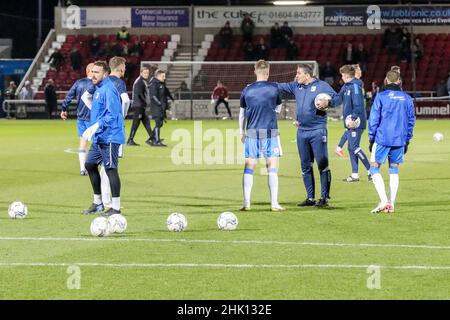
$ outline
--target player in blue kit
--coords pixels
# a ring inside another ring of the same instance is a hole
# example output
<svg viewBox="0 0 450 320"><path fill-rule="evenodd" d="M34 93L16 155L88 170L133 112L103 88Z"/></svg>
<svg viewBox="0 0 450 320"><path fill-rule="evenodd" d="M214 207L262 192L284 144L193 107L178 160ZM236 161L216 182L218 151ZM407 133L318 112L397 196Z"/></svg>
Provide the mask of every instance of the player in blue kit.
<svg viewBox="0 0 450 320"><path fill-rule="evenodd" d="M372 106L369 119L369 148L371 152L371 165L370 170L375 187L380 198L380 202L376 208L371 211L373 213L385 212L394 213L395 200L399 184L399 177L398 172L400 163L403 163L403 155L407 152L409 143L413 136L413 131L415 123L414 107L412 99L408 94L402 92L400 85L401 83L400 74L395 71L388 71L385 82L385 91L378 93ZM389 162L390 184L390 202L388 200L383 179L380 173L380 165L386 162L386 158Z"/></svg>
<svg viewBox="0 0 450 320"><path fill-rule="evenodd" d="M62 110L60 116L63 120L66 120L68 116L68 108L72 100L76 98L77 102L77 128L79 139L80 137L78 154L80 166L80 176L87 176L87 172L85 168L86 150L87 142L82 136L83 132L89 127L90 119L90 108L83 102L82 97L83 93L88 90L93 90L93 86L91 78L92 77L91 72L94 63L89 63L86 68L86 78L80 79L75 82L67 94L62 104Z"/></svg>
<svg viewBox="0 0 450 320"><path fill-rule="evenodd" d="M366 127L366 113L364 103L363 91L360 80L355 78L355 68L351 65L345 65L340 68L340 71L344 84L338 96L343 100L343 112L344 124L348 141L348 148L352 171L351 175L343 180L347 182L355 182L359 181L358 164L358 159L363 163L367 170L369 179L370 181L370 175L369 171L370 167L369 160L360 146L360 142L362 134ZM356 120L359 119L359 126L357 125ZM351 120L347 122L347 117Z"/></svg>
<svg viewBox="0 0 450 320"><path fill-rule="evenodd" d="M122 57L116 56L109 59L109 67L110 71L109 78L117 90L119 94L121 99L122 109L122 113L125 119L130 105L130 100L127 91L126 85L122 78L124 77L126 68L126 59ZM101 178L101 183L102 199L103 203L106 208L110 208L112 200L111 193L110 183L107 175L104 166L101 166L100 174ZM119 152L119 157L122 158L123 156L123 145L120 145Z"/></svg>
<svg viewBox="0 0 450 320"><path fill-rule="evenodd" d="M278 84L280 90L291 94L295 96L297 106L296 110L297 142L298 150L301 162L301 168L305 187L307 194L307 199L297 205L300 206L308 206L327 207L330 193L331 179L331 173L329 167L327 144L328 137L327 128L327 117L326 108L333 107L338 105L339 97L329 84L313 77L313 71L310 65L306 64L300 64L297 69L296 81ZM319 201L315 202L315 183L313 171L313 166L314 158L317 162L320 174L321 186L321 197ZM328 94L331 99L315 99L321 93Z"/></svg>
<svg viewBox="0 0 450 320"><path fill-rule="evenodd" d="M241 94L240 103L239 125L241 140L245 145L245 165L243 177L243 191L244 201L241 211L246 211L250 210L251 200L251 192L253 184L253 175L257 160L263 156L266 160L266 165L268 173L268 182L270 191L271 205L271 211L286 211L278 202L278 159L282 154L277 123L277 114L281 109L281 99L277 84L268 81L270 67L268 61L260 60L255 63L255 73L257 80L245 88Z"/></svg>
<svg viewBox="0 0 450 320"><path fill-rule="evenodd" d="M362 71L358 63L351 66L353 66L355 70L355 77L354 81L361 86L361 87L363 91L363 95L365 98L364 84L362 80L361 81L362 75ZM345 130L335 150L335 152L338 156L343 157L344 157L343 147L347 141L347 130ZM344 88L342 85L341 89L338 94L340 95L341 99L343 98ZM365 104L365 99L364 102Z"/></svg>
<svg viewBox="0 0 450 320"><path fill-rule="evenodd" d="M100 175L98 169L100 163L104 166L110 182L112 197L112 207L102 214L107 216L121 212L120 207L120 193L121 185L118 173L118 162L120 145L125 143L124 119L121 100L119 93L111 80L107 75L109 68L106 62L102 61L96 61L92 71L92 81L96 88L93 98L90 120L92 125L82 134L85 139L93 141L87 157L85 166L88 172L94 192L94 200L92 204L88 209L84 210L85 215L99 212L104 210L104 206L102 202Z"/></svg>

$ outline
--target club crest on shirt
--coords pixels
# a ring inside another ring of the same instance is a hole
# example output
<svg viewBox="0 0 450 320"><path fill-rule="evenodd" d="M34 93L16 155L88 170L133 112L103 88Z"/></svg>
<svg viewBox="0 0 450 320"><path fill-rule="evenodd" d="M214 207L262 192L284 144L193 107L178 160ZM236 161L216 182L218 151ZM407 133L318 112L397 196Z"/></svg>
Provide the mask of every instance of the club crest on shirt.
<svg viewBox="0 0 450 320"><path fill-rule="evenodd" d="M99 97L99 92L97 92L95 98L98 99Z"/></svg>
<svg viewBox="0 0 450 320"><path fill-rule="evenodd" d="M346 95L350 96L351 94L351 90L347 90Z"/></svg>
<svg viewBox="0 0 450 320"><path fill-rule="evenodd" d="M311 92L315 92L316 90L316 86L312 86L311 88Z"/></svg>

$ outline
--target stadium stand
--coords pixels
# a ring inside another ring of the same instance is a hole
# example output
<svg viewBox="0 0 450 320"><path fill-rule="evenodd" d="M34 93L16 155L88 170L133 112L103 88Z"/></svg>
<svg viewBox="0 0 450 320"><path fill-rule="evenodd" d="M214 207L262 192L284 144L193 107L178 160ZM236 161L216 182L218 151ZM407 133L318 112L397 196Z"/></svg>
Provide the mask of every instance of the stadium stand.
<svg viewBox="0 0 450 320"><path fill-rule="evenodd" d="M387 49L383 47L383 33L378 34L295 34L294 39L299 49L298 60L317 60L322 67L327 61L338 68L343 64L342 60L343 50L348 42L352 43L355 49L359 43L363 43L364 47L370 53L366 71L363 76L367 91L370 87L373 80L381 84L385 74L392 65L399 65L401 69L404 89L408 91L412 90L412 70L411 63L398 61L396 56L388 53ZM417 65L417 91L431 91L434 85L441 80L446 80L450 70L450 62L447 58L450 54L450 34L441 33L437 34L418 34L417 36L424 45L425 55ZM243 42L241 35L233 35L232 48L226 49L220 48L220 42L218 36L214 37L204 61L244 61L244 54L242 50ZM270 49L269 60L284 60L286 55L285 49ZM266 42L270 42L270 35L266 34L253 35L253 45L263 36ZM211 80L215 80L216 76L205 69L203 74Z"/></svg>
<svg viewBox="0 0 450 320"><path fill-rule="evenodd" d="M44 95L43 90L48 79L54 80L57 91L68 91L75 80L79 79L85 76L85 66L90 62L97 60L104 60L108 61L112 55L93 57L90 51L89 42L93 36L91 35L67 35L61 46L60 50L64 58L63 64L57 70L51 69L48 70L40 85L36 94L35 99L43 99ZM171 40L171 35L130 35L129 41L117 41L116 34L100 34L96 37L100 40L100 46L107 44L117 43L122 47L126 45L130 48L134 44L139 41L143 49L143 56L129 55L123 55L127 60L129 74L126 74L126 81L128 90L131 90L133 82L139 74L139 68L141 60L147 60L160 61ZM74 71L71 65L69 56L73 48L77 48L82 57L82 67L80 71ZM59 93L58 99L63 99L66 93Z"/></svg>

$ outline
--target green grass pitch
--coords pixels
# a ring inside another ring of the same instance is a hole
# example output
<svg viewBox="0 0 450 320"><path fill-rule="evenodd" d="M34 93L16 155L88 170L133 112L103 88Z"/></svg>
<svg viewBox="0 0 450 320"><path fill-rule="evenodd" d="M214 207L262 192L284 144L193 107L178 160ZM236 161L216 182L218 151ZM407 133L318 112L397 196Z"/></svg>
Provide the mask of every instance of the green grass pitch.
<svg viewBox="0 0 450 320"><path fill-rule="evenodd" d="M193 132L194 124L190 121L170 121L161 129L169 148L151 148L145 144L144 128L140 127L136 140L141 147L125 147L125 158L121 160L119 170L122 182L122 207L128 222L128 229L124 234L101 238L92 237L88 229L93 216L83 216L80 211L92 202L92 192L88 177L79 176L78 156L67 149L77 152L76 121L12 121L0 121L0 299L450 299L450 123L446 121L418 121L405 164L400 167L400 186L394 215L371 215L370 211L379 202L375 189L365 178L364 169L360 169L362 182L350 184L341 181L350 173L349 159L336 157L333 151L343 130L341 122L329 122L329 152L333 183L329 209L299 208L295 204L305 198L295 140L295 129L289 121L280 121L283 154L279 171L280 201L288 210L283 213L270 212L267 178L256 170L253 192L252 212L238 212L242 200L241 182L243 169L241 164L210 165L206 164L176 165L171 162L171 152L176 143L170 139L175 129L185 128ZM183 212L188 220L188 229L180 233L172 233L166 230L165 220L171 212ZM240 220L236 231L226 232L217 230L216 219L222 211L234 211ZM9 203L18 199L28 205L29 215L25 220L11 220L6 212ZM233 129L237 128L237 121L203 121L203 128ZM73 281L70 265L78 265L80 269L80 289L69 289L67 283ZM432 140L433 132L442 132L447 140L439 143ZM376 289L367 288L375 276L381 281ZM369 265L380 266L379 272L370 273ZM361 146L367 151L367 135L366 131ZM382 171L388 186L388 174L385 166ZM131 123L127 121L127 135Z"/></svg>

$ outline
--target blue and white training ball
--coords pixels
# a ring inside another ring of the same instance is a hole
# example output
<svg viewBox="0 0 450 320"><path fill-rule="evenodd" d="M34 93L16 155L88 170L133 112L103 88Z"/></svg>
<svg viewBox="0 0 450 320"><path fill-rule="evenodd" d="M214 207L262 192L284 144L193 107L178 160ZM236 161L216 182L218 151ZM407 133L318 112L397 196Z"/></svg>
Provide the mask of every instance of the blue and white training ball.
<svg viewBox="0 0 450 320"><path fill-rule="evenodd" d="M187 227L188 223L186 218L182 213L178 213L177 212L170 214L166 221L167 227L169 231L178 232L184 231Z"/></svg>
<svg viewBox="0 0 450 320"><path fill-rule="evenodd" d="M98 237L105 237L111 234L112 232L111 227L107 218L105 217L98 217L93 220L91 224L90 229L92 235Z"/></svg>
<svg viewBox="0 0 450 320"><path fill-rule="evenodd" d="M110 216L109 215L108 220L110 227L112 233L124 233L127 228L127 221L125 217L123 215L119 214L114 214Z"/></svg>
<svg viewBox="0 0 450 320"><path fill-rule="evenodd" d="M326 100L330 101L332 99L330 95L326 93L321 93L317 95L314 100L314 103L317 109L321 110L325 110L329 107L322 108L319 108L318 103L319 100Z"/></svg>
<svg viewBox="0 0 450 320"><path fill-rule="evenodd" d="M355 129L359 127L360 125L360 121L361 123L359 116L355 121L355 126L353 127L349 127L349 124L352 119L352 116L350 115L348 115L345 120L345 124L347 128L351 129Z"/></svg>
<svg viewBox="0 0 450 320"><path fill-rule="evenodd" d="M443 141L444 139L444 135L442 133L436 132L438 133L434 133L433 138L434 141L439 142Z"/></svg>
<svg viewBox="0 0 450 320"><path fill-rule="evenodd" d="M23 219L27 216L28 212L27 206L21 202L20 201L17 201L13 202L9 205L8 212L9 217L13 219Z"/></svg>
<svg viewBox="0 0 450 320"><path fill-rule="evenodd" d="M238 219L236 215L234 213L230 212L224 212L219 215L219 216L217 220L217 225L220 230L224 230L228 231L235 230L237 227L238 223Z"/></svg>

